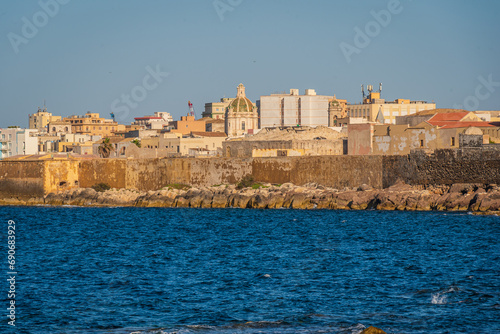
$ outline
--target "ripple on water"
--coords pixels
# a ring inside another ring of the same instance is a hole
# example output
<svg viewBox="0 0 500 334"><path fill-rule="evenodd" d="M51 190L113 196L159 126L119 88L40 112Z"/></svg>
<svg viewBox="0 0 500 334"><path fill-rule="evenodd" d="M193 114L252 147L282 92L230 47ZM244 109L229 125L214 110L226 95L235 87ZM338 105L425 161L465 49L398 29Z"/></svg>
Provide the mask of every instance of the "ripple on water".
<svg viewBox="0 0 500 334"><path fill-rule="evenodd" d="M500 301L498 274L500 270L498 217L455 214L365 211L291 210L222 210L123 208L0 207L5 217L16 220L16 262L21 273L18 286L19 322L27 332L49 333L359 333L370 324L392 333L441 333L450 332L489 333L500 332L498 317Z"/></svg>

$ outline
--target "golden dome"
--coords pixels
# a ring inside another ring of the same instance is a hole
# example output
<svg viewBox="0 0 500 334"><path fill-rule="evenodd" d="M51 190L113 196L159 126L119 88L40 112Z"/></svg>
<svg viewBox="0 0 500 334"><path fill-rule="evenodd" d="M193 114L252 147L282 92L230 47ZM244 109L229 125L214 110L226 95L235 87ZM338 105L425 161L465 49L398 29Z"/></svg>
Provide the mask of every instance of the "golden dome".
<svg viewBox="0 0 500 334"><path fill-rule="evenodd" d="M246 97L244 85L240 83L237 88L237 96L230 104L228 108L234 112L253 112L253 103Z"/></svg>

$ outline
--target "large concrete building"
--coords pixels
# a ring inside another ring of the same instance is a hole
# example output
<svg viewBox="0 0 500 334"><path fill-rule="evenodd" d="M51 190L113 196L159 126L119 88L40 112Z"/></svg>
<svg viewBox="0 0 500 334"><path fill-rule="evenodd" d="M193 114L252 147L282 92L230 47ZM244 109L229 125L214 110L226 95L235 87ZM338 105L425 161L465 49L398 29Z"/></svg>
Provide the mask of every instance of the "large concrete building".
<svg viewBox="0 0 500 334"><path fill-rule="evenodd" d="M330 126L330 122L335 118L329 118L329 111L333 108L337 113L337 107L340 107L340 114L342 109L342 100L335 105L329 104L337 99L332 96L317 95L314 89L306 89L304 95L299 95L299 89L290 89L290 94L272 94L268 96L261 96L257 104L259 105L260 123L260 128L273 127L300 126Z"/></svg>
<svg viewBox="0 0 500 334"><path fill-rule="evenodd" d="M254 134L255 130L259 129L259 119L257 107L247 98L244 85L240 83L237 88L237 96L227 107L225 119L225 132L229 138L243 136L247 134Z"/></svg>
<svg viewBox="0 0 500 334"><path fill-rule="evenodd" d="M436 104L423 101L413 101L406 99L397 99L393 101L387 101L381 98L381 90L375 93L369 85L369 93L366 98L363 90L363 102L359 104L347 104L347 116L351 118L362 118L370 122L377 122L385 124L396 124L396 117L410 115L426 110L436 109Z"/></svg>
<svg viewBox="0 0 500 334"><path fill-rule="evenodd" d="M38 111L34 114L30 114L29 117L29 129L35 129L39 131L40 132L46 132L47 130L47 125L52 122L61 121L61 116L53 116L52 113L48 112L46 107L42 108L44 109L38 108Z"/></svg>
<svg viewBox="0 0 500 334"><path fill-rule="evenodd" d="M96 135L104 137L112 136L116 132L125 130L125 125L120 125L116 122L110 119L101 118L98 113L87 112L84 116L72 116L64 118L63 121L71 123L71 133L77 134L81 134Z"/></svg>
<svg viewBox="0 0 500 334"><path fill-rule="evenodd" d="M0 129L0 159L6 158L18 155L38 154L38 138L34 135L39 131L35 129L23 129L14 127L14 128Z"/></svg>

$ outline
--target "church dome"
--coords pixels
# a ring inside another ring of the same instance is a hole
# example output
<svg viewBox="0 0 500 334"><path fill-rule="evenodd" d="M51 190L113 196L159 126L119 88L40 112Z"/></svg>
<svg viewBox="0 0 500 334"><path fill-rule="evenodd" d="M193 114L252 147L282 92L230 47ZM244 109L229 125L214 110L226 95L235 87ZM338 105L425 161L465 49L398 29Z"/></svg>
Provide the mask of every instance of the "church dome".
<svg viewBox="0 0 500 334"><path fill-rule="evenodd" d="M246 97L244 85L240 83L237 88L237 97L230 103L229 107L230 111L232 108L232 111L237 113L239 112L243 112L247 113L253 111L253 103Z"/></svg>

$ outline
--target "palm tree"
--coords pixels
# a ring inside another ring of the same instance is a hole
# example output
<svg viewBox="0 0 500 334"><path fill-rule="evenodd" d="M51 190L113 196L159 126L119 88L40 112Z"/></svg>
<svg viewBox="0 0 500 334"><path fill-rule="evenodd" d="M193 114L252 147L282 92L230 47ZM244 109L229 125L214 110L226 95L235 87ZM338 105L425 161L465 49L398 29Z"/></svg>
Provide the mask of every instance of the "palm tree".
<svg viewBox="0 0 500 334"><path fill-rule="evenodd" d="M113 146L110 142L110 138L105 138L99 146L98 148L98 152L102 158L109 158L110 154L114 151L114 147Z"/></svg>

